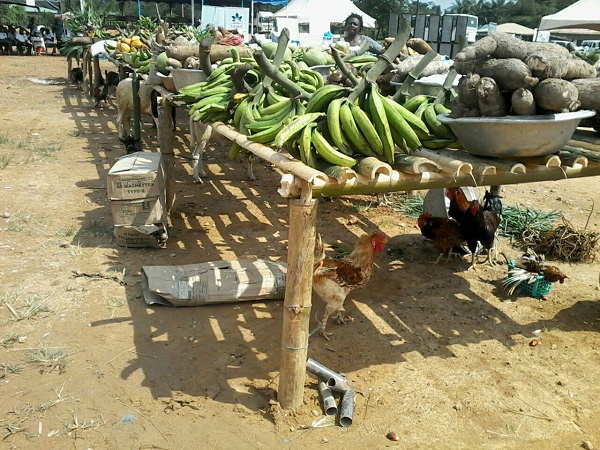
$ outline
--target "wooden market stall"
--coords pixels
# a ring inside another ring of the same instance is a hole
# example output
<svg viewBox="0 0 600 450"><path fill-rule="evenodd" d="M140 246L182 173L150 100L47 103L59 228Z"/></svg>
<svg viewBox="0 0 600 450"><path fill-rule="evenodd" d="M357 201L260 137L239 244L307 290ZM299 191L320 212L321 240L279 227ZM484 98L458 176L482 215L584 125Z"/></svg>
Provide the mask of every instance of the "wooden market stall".
<svg viewBox="0 0 600 450"><path fill-rule="evenodd" d="M308 352L309 320L311 313L312 278L314 254L313 247L305 243L315 241L318 204L318 197L328 197L469 186L496 186L596 176L600 176L600 139L579 129L568 144L553 155L528 158L502 159L479 157L466 152L447 148L438 150L421 149L412 154L399 157L393 165L369 157L365 158L353 169L349 169L336 178L308 166L288 154L251 141L227 124L215 122L210 124L214 131L279 169L282 174L277 192L289 201L288 269L284 304L282 346L278 398L283 409L296 409L302 405ZM173 145L174 137L171 125L171 106L181 106L173 101L174 94L161 86L154 86L164 99L158 109L158 141L167 172L167 203L170 208L174 201L174 158Z"/></svg>

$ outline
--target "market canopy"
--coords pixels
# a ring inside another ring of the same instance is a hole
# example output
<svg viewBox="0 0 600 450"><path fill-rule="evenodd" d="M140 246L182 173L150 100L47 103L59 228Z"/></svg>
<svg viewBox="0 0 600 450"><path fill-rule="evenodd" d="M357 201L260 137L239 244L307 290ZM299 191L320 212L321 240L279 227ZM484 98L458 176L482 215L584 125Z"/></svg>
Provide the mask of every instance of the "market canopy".
<svg viewBox="0 0 600 450"><path fill-rule="evenodd" d="M593 30L600 31L600 2L597 0L579 0L579 1L564 9L554 14L542 17L539 30L550 30L572 28L583 28Z"/></svg>
<svg viewBox="0 0 600 450"><path fill-rule="evenodd" d="M352 13L358 14L362 16L364 26L368 28L376 28L376 20L362 11L350 0L291 0L288 5L275 13L274 17L296 17L299 23L321 22L336 23L342 23Z"/></svg>
<svg viewBox="0 0 600 450"><path fill-rule="evenodd" d="M525 36L533 36L535 31L536 30L521 25L516 23L503 23L505 24L500 24L496 26L496 31L511 34L515 34Z"/></svg>

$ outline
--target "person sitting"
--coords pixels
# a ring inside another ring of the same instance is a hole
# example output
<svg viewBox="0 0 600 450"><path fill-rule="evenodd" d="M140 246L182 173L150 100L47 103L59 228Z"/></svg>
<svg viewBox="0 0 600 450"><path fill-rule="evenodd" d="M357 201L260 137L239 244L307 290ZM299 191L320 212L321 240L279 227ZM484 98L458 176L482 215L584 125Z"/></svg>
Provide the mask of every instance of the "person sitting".
<svg viewBox="0 0 600 450"><path fill-rule="evenodd" d="M41 54L46 52L46 49L43 37L41 31L42 30L37 30L33 32L32 31L30 39L34 50L36 55L40 57Z"/></svg>
<svg viewBox="0 0 600 450"><path fill-rule="evenodd" d="M53 33L50 29L44 27L43 34L44 43L46 48L46 55L48 49L52 49L52 51L51 55L56 55L57 48L57 44L55 41L55 37Z"/></svg>
<svg viewBox="0 0 600 450"><path fill-rule="evenodd" d="M18 55L31 55L32 51L32 46L28 35L27 30L22 27L17 27L15 33L15 37L17 52Z"/></svg>
<svg viewBox="0 0 600 450"><path fill-rule="evenodd" d="M369 47L368 51L371 53L378 54L382 52L383 48L381 44L369 37L361 34L363 26L363 21L362 16L352 12L345 20L345 29L344 40L348 45L350 53L358 51L367 41L369 43Z"/></svg>
<svg viewBox="0 0 600 450"><path fill-rule="evenodd" d="M8 37L8 31L6 26L0 26L0 54L10 54L12 45Z"/></svg>

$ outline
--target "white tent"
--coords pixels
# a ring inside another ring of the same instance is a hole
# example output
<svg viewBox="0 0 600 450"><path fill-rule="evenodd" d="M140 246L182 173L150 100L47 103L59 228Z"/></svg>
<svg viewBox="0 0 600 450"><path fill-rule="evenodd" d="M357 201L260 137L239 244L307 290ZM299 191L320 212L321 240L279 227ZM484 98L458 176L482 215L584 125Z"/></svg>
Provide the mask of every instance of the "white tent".
<svg viewBox="0 0 600 450"><path fill-rule="evenodd" d="M583 28L600 31L600 0L580 0L570 6L554 14L542 17L539 30L547 30L571 28Z"/></svg>
<svg viewBox="0 0 600 450"><path fill-rule="evenodd" d="M515 34L523 36L533 36L534 30L516 23L503 23L505 24L500 24L496 26L496 31L511 34Z"/></svg>
<svg viewBox="0 0 600 450"><path fill-rule="evenodd" d="M362 16L364 27L372 28L376 28L376 21L370 16L362 11L350 0L291 0L288 5L275 13L275 17L297 17L300 24L309 23L315 21L331 23L343 23L347 17L353 12Z"/></svg>

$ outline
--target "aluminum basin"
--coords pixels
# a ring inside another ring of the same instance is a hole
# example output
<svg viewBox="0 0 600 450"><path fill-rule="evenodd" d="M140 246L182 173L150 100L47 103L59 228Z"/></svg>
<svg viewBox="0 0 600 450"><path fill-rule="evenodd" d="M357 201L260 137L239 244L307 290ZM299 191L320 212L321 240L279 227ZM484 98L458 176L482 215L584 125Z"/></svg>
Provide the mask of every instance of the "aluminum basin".
<svg viewBox="0 0 600 450"><path fill-rule="evenodd" d="M581 120L595 115L595 111L587 110L582 110L574 112L528 116L518 116L459 118L450 118L447 114L439 115L438 119L443 123L449 126L456 136L458 141L467 152L481 156L504 158L537 156L546 155L554 153L564 146L571 138Z"/></svg>

